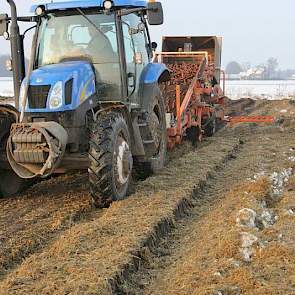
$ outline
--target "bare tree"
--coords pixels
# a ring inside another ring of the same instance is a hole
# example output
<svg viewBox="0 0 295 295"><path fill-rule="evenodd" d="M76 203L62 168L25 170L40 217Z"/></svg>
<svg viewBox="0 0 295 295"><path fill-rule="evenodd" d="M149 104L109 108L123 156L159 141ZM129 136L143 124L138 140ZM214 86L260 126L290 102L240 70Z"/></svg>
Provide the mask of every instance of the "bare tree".
<svg viewBox="0 0 295 295"><path fill-rule="evenodd" d="M267 74L269 79L271 79L275 77L276 76L276 72L279 65L278 60L275 58L272 57L267 60Z"/></svg>

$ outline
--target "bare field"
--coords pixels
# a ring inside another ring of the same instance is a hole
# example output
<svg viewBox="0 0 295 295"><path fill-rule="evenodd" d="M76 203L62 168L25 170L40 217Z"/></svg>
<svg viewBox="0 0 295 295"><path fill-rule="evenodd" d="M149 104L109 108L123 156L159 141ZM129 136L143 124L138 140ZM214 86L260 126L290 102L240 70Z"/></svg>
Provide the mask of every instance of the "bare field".
<svg viewBox="0 0 295 295"><path fill-rule="evenodd" d="M240 125L222 130L214 138L206 139L196 151L186 145L185 151L179 149L175 151L167 168L157 175L135 184L135 193L124 201L115 203L107 210L96 210L93 206L88 191L86 174L72 174L58 177L36 184L22 196L0 201L0 294L213 294L220 291L224 294L295 294L293 288L282 289L283 281L276 279L289 272L285 282L292 280L292 263L284 264L286 269L280 264L281 258L287 253L293 262L292 229L288 224L290 217L282 218L270 229L285 233L288 238L288 247L270 243L271 247L255 253L252 263L241 262L239 269L232 266L228 260L240 261L239 243L241 230L235 225L235 218L240 209L247 207L260 211L259 200L266 197L271 185L267 179L271 173L293 167L295 125L292 118L295 106L287 101L248 101L230 102L227 110L229 114L253 113L277 115L286 119L276 126ZM292 180L285 191L286 196L274 205L277 213L292 204ZM273 267L262 270L263 260L272 258L269 253L277 253L278 261L274 259L268 262ZM269 235L267 230L259 231L258 238L263 241ZM266 293L252 293L251 282L255 282L256 289ZM257 174L261 176L263 171L263 178L252 179ZM233 290L241 293L225 293Z"/></svg>

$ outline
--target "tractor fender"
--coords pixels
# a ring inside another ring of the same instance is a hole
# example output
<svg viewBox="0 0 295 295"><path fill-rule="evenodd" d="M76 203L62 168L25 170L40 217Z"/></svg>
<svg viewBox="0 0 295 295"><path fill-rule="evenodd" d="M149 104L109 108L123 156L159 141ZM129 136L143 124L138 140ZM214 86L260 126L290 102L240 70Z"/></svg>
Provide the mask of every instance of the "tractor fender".
<svg viewBox="0 0 295 295"><path fill-rule="evenodd" d="M171 77L170 78L170 73L168 69L164 64L156 63L149 63L142 72L139 93L140 102L142 110L147 110L147 107L150 100L149 98L153 96L155 92L155 91L159 91L159 83L161 83L169 81Z"/></svg>
<svg viewBox="0 0 295 295"><path fill-rule="evenodd" d="M170 73L168 69L164 64L158 63L149 63L145 68L142 73L141 80L142 80L144 84L151 84L161 82L165 82L170 80Z"/></svg>

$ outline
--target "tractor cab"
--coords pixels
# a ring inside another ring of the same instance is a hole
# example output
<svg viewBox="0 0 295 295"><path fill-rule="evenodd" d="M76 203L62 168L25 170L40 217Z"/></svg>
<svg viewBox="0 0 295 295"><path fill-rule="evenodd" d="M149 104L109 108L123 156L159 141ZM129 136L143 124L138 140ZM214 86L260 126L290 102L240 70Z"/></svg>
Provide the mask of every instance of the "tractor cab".
<svg viewBox="0 0 295 295"><path fill-rule="evenodd" d="M86 1L82 3L71 2L49 4L32 8L40 15L36 33L35 50L28 92L28 103L26 107L26 112L55 112L75 109L95 93L98 93L97 100L90 103L117 101L136 105L139 101L137 96L141 73L151 60L152 54L151 43L147 27L146 1L130 1L131 8L118 6L122 1L105 1L99 8L96 1ZM37 92L47 97L46 102L44 97L35 104L35 98L32 94ZM157 23L163 22L160 17ZM27 82L24 81L23 89ZM59 95L54 95L53 91Z"/></svg>
<svg viewBox="0 0 295 295"><path fill-rule="evenodd" d="M4 167L2 158L20 179L30 179L38 177L47 177L55 173L63 173L70 169L87 170L89 174L90 189L93 197L99 206L107 206L111 201L124 198L127 194L131 178L133 163L144 163L154 171L163 167L165 161L166 143L167 139L166 132L165 108L158 83L169 80L169 72L165 65L152 62L154 46L149 35L148 25L160 25L164 22L161 2L136 0L74 1L48 3L32 7L33 16L19 18L14 0L7 0L11 8L11 18L7 15L0 15L0 34L10 41L11 47L16 109L12 111L7 108L0 108L0 113L5 112L4 116L12 117L0 145L0 174ZM35 29L29 65L25 71L23 43L25 33L20 33L18 22L30 22L34 23L30 29Z"/></svg>

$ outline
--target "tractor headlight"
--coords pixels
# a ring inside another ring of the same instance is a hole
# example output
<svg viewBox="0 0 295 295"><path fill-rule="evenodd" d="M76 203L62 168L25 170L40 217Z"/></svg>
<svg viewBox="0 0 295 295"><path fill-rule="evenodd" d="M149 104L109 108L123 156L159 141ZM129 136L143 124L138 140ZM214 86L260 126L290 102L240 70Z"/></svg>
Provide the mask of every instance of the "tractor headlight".
<svg viewBox="0 0 295 295"><path fill-rule="evenodd" d="M49 99L49 108L52 109L56 109L60 108L63 104L63 85L62 81L58 81L54 86L51 92Z"/></svg>

